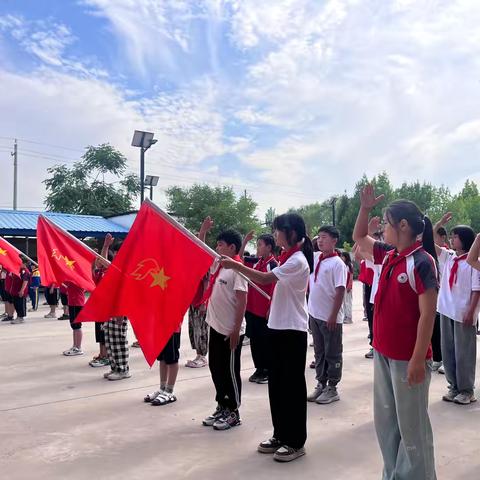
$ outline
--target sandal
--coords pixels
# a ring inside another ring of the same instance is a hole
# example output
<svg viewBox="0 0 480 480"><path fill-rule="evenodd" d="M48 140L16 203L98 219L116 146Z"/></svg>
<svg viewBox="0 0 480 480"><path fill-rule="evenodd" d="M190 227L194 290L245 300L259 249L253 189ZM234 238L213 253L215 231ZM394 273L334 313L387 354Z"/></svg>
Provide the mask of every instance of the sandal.
<svg viewBox="0 0 480 480"><path fill-rule="evenodd" d="M207 366L207 362L205 358L206 357L198 357L193 360L191 360L187 361L185 366L191 368L201 368Z"/></svg>
<svg viewBox="0 0 480 480"><path fill-rule="evenodd" d="M145 396L144 398L144 402L149 403L150 403L154 400L161 394L163 393L163 390L158 390L154 392Z"/></svg>
<svg viewBox="0 0 480 480"><path fill-rule="evenodd" d="M177 400L176 396L171 393L167 392L164 391L159 394L151 403L152 406L163 406L174 402Z"/></svg>

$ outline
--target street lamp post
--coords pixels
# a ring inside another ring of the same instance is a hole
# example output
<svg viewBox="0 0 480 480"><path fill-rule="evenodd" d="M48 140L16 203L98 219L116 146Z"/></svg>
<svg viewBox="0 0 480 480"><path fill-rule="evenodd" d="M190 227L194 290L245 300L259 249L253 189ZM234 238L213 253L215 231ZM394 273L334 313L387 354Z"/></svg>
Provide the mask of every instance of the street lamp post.
<svg viewBox="0 0 480 480"><path fill-rule="evenodd" d="M158 141L153 139L154 133L150 132L141 131L135 130L131 145L140 148L140 192L141 202L142 204L144 199L145 179L145 152L153 145Z"/></svg>
<svg viewBox="0 0 480 480"><path fill-rule="evenodd" d="M159 178L158 176L146 175L144 183L145 183L145 187L143 188L149 188L150 190L150 200L154 201L153 200L153 186L157 186Z"/></svg>

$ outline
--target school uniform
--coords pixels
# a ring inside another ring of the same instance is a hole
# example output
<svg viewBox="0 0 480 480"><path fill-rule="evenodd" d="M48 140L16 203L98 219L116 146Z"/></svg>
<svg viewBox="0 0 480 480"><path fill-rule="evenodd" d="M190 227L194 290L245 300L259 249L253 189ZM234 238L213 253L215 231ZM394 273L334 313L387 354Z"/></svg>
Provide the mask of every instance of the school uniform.
<svg viewBox="0 0 480 480"><path fill-rule="evenodd" d="M216 402L224 409L235 411L240 407L242 386L240 373L241 361L241 352L245 329L245 320L241 323L239 343L234 352L230 348L230 343L228 337L233 331L235 327L237 303L236 292L248 292L248 282L233 270L224 269L215 262L211 269L211 284L209 288L206 322L210 327L209 352L209 366L216 392Z"/></svg>
<svg viewBox="0 0 480 480"><path fill-rule="evenodd" d="M104 326L105 322L95 322L95 340L97 344L104 345L105 343L105 339ZM94 269L92 276L94 282L97 287L104 275L106 271L105 267L100 267Z"/></svg>
<svg viewBox="0 0 480 480"><path fill-rule="evenodd" d="M435 480L433 435L428 414L428 393L431 375L429 365L432 355L431 347L426 355L426 377L423 383L410 386L406 381L408 364L414 351L420 314L418 297L429 289L438 289L438 274L434 260L423 248L420 242L400 253L380 241L374 244L374 260L377 265L382 265L377 294L375 298L374 325L374 420L377 436L384 462L383 479Z"/></svg>
<svg viewBox="0 0 480 480"><path fill-rule="evenodd" d="M51 285L45 287L44 293L46 302L50 306L57 306L58 304L58 289L56 285L55 284L51 284ZM52 289L53 286L53 289L51 293L50 290ZM65 288L65 295L66 293L66 286Z"/></svg>
<svg viewBox="0 0 480 480"><path fill-rule="evenodd" d="M6 271L1 269L1 266L0 269L0 300L4 302L6 302L5 289L5 281L7 274L7 272Z"/></svg>
<svg viewBox="0 0 480 480"><path fill-rule="evenodd" d="M463 317L469 308L471 293L480 291L480 272L472 268L466 261L466 255L459 257L451 250L442 248L439 260L441 275L441 284L437 309L441 316L441 341L443 362L446 376L451 391L458 393L473 394L475 380L477 344L476 327L480 307L479 303L474 314L474 324L470 326L463 325Z"/></svg>
<svg viewBox="0 0 480 480"><path fill-rule="evenodd" d="M273 429L273 437L283 444L296 449L304 447L307 436L307 413L305 369L307 350L308 313L306 295L310 271L308 263L303 253L297 249L284 262L280 261L280 265L271 271L277 279L272 298L268 323L269 333L269 353L270 359L268 367L269 375L268 389Z"/></svg>
<svg viewBox="0 0 480 480"><path fill-rule="evenodd" d="M30 272L25 268L21 268L19 274L20 275L11 274L12 276L10 289L10 293L12 297L14 306L18 317L22 318L26 317L27 313L26 297L28 290L28 286L30 279ZM27 281L27 285L23 292L22 296L20 296L22 284Z"/></svg>
<svg viewBox="0 0 480 480"><path fill-rule="evenodd" d="M85 303L85 291L81 288L74 284L70 282L66 282L67 293L69 314L70 325L72 330L77 330L81 329L82 325L81 323L74 323L75 319L81 311Z"/></svg>
<svg viewBox="0 0 480 480"><path fill-rule="evenodd" d="M39 299L38 294L41 283L40 273L38 269L33 271L31 275L31 279L29 287L29 295L32 305L32 309L36 311L38 309L38 305Z"/></svg>
<svg viewBox="0 0 480 480"><path fill-rule="evenodd" d="M250 340L250 347L253 361L255 367L258 372L266 373L268 370L268 319L268 315L270 308L270 301L253 288L249 287L246 311L246 334ZM245 264L258 271L263 272L270 272L279 265L273 255L267 258L248 257L244 259ZM259 288L272 297L275 286L273 283L268 285L259 285Z"/></svg>
<svg viewBox="0 0 480 480"><path fill-rule="evenodd" d="M4 296L5 300L3 300L7 303L13 304L13 297L11 291L13 280L15 276L15 274L8 272L5 279Z"/></svg>
<svg viewBox="0 0 480 480"><path fill-rule="evenodd" d="M327 322L332 312L335 298L339 287L347 288L347 267L341 258L337 255L324 258L320 252L316 252L314 258L314 269L309 278L309 287L308 310L310 318L310 326L314 343L316 378L318 385L335 387L341 381L343 361L343 324L344 316L343 303L338 313L336 321L337 325L334 331L330 331L327 327Z"/></svg>

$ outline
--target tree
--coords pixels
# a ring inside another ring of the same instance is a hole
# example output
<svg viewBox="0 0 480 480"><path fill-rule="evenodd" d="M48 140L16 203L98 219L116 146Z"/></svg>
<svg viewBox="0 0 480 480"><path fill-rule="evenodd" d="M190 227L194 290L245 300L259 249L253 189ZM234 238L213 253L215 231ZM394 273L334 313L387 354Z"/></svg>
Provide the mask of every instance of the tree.
<svg viewBox="0 0 480 480"><path fill-rule="evenodd" d="M273 228L273 222L276 216L276 212L274 208L272 207L270 207L265 214L265 225L267 228L267 229L271 231Z"/></svg>
<svg viewBox="0 0 480 480"><path fill-rule="evenodd" d="M224 229L233 228L244 234L251 230L261 232L261 225L255 214L257 204L248 196L236 197L231 187L214 187L204 184L196 184L192 186L184 188L176 186L170 188L166 191L168 211L179 219L181 223L192 232L196 233L205 217L210 216L214 221L214 227L208 238L210 246L214 246L216 236Z"/></svg>
<svg viewBox="0 0 480 480"><path fill-rule="evenodd" d="M134 209L134 201L138 196L140 189L139 179L135 174L125 174L128 160L117 150L108 144L103 144L96 147L88 146L81 160L77 162L70 168L65 165L57 165L46 170L51 176L42 182L46 185L47 193L45 203L47 210L68 213L108 216ZM115 177L122 179L114 181ZM109 183L106 178L111 179Z"/></svg>

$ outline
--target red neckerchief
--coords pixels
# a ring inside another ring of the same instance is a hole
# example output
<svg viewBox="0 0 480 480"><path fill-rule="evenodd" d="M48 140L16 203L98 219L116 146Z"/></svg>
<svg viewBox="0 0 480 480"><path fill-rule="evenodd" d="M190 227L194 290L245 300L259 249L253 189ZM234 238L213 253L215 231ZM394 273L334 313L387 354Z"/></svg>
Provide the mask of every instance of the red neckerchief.
<svg viewBox="0 0 480 480"><path fill-rule="evenodd" d="M376 295L375 300L375 305L378 307L381 302L381 300L386 289L385 286L386 286L384 282L390 278L393 272L393 268L401 261L418 250L424 247L421 242L415 242L412 246L404 250L400 253L395 249L387 254L382 265L382 269L380 275L379 284L379 288Z"/></svg>
<svg viewBox="0 0 480 480"><path fill-rule="evenodd" d="M452 289L457 280L458 269L459 267L459 262L466 259L468 255L468 253L467 253L460 256L454 258L454 263L451 270L449 279L449 283L450 289Z"/></svg>
<svg viewBox="0 0 480 480"><path fill-rule="evenodd" d="M263 271L262 269L268 265L273 259L274 261L274 257L275 256L271 255L269 257L265 259L262 256L259 260L255 266L259 268L255 268L256 270Z"/></svg>
<svg viewBox="0 0 480 480"><path fill-rule="evenodd" d="M279 258L279 264L282 265L295 253L299 251L301 251L301 245L296 245L289 250L287 251L283 250Z"/></svg>
<svg viewBox="0 0 480 480"><path fill-rule="evenodd" d="M222 268L223 268L220 264L219 266L215 272L211 275L209 280L209 284L205 293L199 305L203 304L208 303L209 300L212 294L214 285L219 275ZM241 258L239 255L235 255L232 259L238 262L243 263Z"/></svg>
<svg viewBox="0 0 480 480"><path fill-rule="evenodd" d="M332 252L332 253L325 255L322 252L320 255L317 265L315 269L314 276L314 283L316 282L322 261L326 260L326 259L334 257L339 256L337 252L335 251Z"/></svg>

